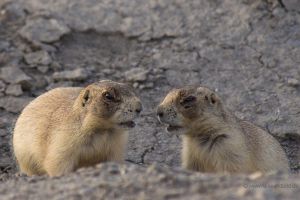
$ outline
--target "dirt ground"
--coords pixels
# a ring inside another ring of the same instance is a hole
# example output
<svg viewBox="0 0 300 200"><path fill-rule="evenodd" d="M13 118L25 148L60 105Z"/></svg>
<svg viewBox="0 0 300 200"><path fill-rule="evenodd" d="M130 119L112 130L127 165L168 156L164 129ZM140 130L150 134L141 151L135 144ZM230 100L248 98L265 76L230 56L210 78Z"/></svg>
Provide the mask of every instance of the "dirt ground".
<svg viewBox="0 0 300 200"><path fill-rule="evenodd" d="M39 199L43 198L64 199L79 199L83 197L87 199L198 199L200 195L205 199L217 198L228 199L243 197L251 199L264 199L297 198L300 194L300 6L297 0L111 0L59 0L0 0L0 199ZM15 120L23 107L35 97L52 88L64 86L84 86L100 79L110 79L132 84L142 100L144 109L136 127L130 134L125 166L111 163L100 165L95 168L83 169L64 177L51 179L46 177L28 177L15 175L16 169L10 149L10 140ZM209 86L220 94L228 107L239 117L250 121L260 126L278 139L286 151L293 174L274 173L263 176L256 174L248 176L238 175L201 174L180 169L180 138L165 132L163 127L156 118L155 109L157 105L170 89L185 85L201 85Z"/></svg>

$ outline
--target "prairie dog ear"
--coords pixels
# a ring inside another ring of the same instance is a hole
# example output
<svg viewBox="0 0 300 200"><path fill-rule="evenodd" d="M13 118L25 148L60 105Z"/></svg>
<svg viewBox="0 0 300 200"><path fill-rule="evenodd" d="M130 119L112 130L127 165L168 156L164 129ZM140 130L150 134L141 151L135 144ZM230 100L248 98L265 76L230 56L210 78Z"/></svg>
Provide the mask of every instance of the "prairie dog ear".
<svg viewBox="0 0 300 200"><path fill-rule="evenodd" d="M204 96L204 98L208 103L212 105L219 104L221 101L220 97L214 92L211 90L207 88L203 87L198 87L197 90L197 94L203 96Z"/></svg>
<svg viewBox="0 0 300 200"><path fill-rule="evenodd" d="M88 103L90 99L90 90L88 89L87 88L84 92L84 93L82 97L82 105L83 107L86 106L87 102Z"/></svg>
<svg viewBox="0 0 300 200"><path fill-rule="evenodd" d="M214 93L211 93L210 98L210 103L213 104L217 104L221 101L219 97Z"/></svg>

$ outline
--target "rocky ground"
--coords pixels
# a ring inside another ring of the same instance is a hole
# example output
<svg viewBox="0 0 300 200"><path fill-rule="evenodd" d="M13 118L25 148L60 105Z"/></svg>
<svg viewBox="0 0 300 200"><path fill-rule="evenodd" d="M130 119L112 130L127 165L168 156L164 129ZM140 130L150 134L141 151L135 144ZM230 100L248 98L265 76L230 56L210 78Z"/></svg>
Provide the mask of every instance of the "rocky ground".
<svg viewBox="0 0 300 200"><path fill-rule="evenodd" d="M297 198L300 193L300 127L300 4L295 0L118 0L59 0L0 0L0 189L1 199L40 199L44 197L81 199L82 195L89 199L132 199L136 198L147 199L196 198L200 195L208 199L217 197L227 199L242 197L255 198ZM77 172L65 177L51 179L44 177L26 177L14 175L15 167L10 151L9 141L16 118L24 106L35 97L52 88L64 86L83 86L101 79L109 79L130 83L135 87L144 104L144 110L137 126L130 134L126 165L109 164ZM226 104L241 118L249 120L262 127L279 140L289 156L291 167L295 173L290 175L279 173L263 176L256 174L250 176L242 175L227 176L187 172L179 169L180 138L166 133L155 117L155 107L170 88L187 84L203 84L217 91L223 98Z"/></svg>

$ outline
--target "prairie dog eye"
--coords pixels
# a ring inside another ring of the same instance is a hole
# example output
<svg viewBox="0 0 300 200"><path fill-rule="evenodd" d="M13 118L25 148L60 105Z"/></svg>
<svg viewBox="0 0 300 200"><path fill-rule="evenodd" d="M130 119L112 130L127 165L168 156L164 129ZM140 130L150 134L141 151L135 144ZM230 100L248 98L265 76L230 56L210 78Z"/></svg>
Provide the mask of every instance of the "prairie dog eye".
<svg viewBox="0 0 300 200"><path fill-rule="evenodd" d="M112 94L108 92L104 92L103 94L104 98L110 101L114 101L115 99L115 98Z"/></svg>
<svg viewBox="0 0 300 200"><path fill-rule="evenodd" d="M192 106L196 100L196 97L194 96L189 96L185 98L180 102L180 106L181 104L184 108L188 109L187 108L193 107Z"/></svg>
<svg viewBox="0 0 300 200"><path fill-rule="evenodd" d="M88 90L86 90L83 96L82 105L83 107L86 106L86 105L88 102L90 98L90 91Z"/></svg>

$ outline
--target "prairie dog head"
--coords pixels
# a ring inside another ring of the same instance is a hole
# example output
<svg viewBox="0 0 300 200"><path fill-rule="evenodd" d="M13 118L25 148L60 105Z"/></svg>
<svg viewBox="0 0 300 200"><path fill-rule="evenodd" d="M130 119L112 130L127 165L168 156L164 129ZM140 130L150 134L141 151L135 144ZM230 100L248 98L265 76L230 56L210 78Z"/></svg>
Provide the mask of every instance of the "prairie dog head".
<svg viewBox="0 0 300 200"><path fill-rule="evenodd" d="M157 115L160 121L168 125L167 130L169 132L181 134L193 130L197 129L197 127L207 119L215 119L222 116L223 110L221 100L217 94L209 89L204 87L198 87L188 86L182 88L171 90L157 108Z"/></svg>
<svg viewBox="0 0 300 200"><path fill-rule="evenodd" d="M77 100L78 101L77 106L80 104L81 109L85 115L83 122L83 125L88 129L100 128L103 129L126 129L133 128L135 125L134 120L139 114L142 110L142 105L140 100L134 93L132 89L128 85L111 81L109 80L99 81L88 86L82 90Z"/></svg>

